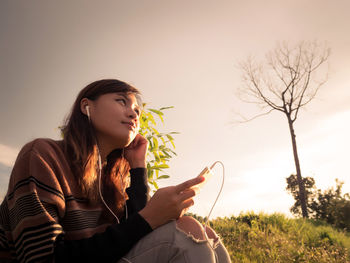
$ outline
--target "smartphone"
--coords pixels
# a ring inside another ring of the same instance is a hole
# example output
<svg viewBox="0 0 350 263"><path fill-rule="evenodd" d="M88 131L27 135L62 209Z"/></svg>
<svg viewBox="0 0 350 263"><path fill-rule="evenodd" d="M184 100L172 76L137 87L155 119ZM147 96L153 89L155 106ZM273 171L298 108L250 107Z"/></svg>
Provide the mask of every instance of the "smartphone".
<svg viewBox="0 0 350 263"><path fill-rule="evenodd" d="M200 187L201 186L209 180L213 174L210 168L206 167L200 172L200 174L198 176L198 177L202 176L206 179L203 182L196 186Z"/></svg>

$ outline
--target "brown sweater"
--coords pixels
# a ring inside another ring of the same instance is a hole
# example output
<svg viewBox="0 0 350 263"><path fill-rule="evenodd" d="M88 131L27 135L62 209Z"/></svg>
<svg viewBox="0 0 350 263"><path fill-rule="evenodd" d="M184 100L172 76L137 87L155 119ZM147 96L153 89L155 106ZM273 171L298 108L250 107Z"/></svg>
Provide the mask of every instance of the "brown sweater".
<svg viewBox="0 0 350 263"><path fill-rule="evenodd" d="M137 212L144 207L148 199L148 191L146 169L140 168L130 170L131 179L130 186L127 190L129 198L127 202L129 217L118 225L107 221L102 215L105 208L101 205L93 205L83 198L63 151L61 141L56 141L49 139L36 139L23 147L18 156L11 174L8 191L1 206L0 221L0 262L3 262L5 257L11 257L16 262L30 262L49 261L62 262L115 262L130 250L137 241L152 230L147 223Z"/></svg>

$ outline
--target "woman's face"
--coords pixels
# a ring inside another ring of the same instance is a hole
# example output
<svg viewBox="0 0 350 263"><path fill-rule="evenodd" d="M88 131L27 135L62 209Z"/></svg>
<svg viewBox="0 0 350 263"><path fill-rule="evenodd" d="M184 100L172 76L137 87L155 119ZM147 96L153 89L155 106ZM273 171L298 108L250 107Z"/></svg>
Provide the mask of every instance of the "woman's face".
<svg viewBox="0 0 350 263"><path fill-rule="evenodd" d="M137 134L139 129L139 119L141 111L136 98L134 94L116 93L108 93L97 97L99 98L93 101L89 101L91 121L94 127L99 143L107 145L113 149L125 147L131 143Z"/></svg>

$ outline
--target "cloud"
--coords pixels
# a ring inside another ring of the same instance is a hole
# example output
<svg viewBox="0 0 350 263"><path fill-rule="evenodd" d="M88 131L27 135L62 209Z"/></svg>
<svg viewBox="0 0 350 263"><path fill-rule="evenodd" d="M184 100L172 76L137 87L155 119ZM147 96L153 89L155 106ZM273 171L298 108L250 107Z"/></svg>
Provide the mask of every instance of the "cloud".
<svg viewBox="0 0 350 263"><path fill-rule="evenodd" d="M4 144L0 144L0 202L1 202L6 193L9 179L12 168L14 164L19 151L19 150L16 149L5 145Z"/></svg>
<svg viewBox="0 0 350 263"><path fill-rule="evenodd" d="M0 202L1 202L6 193L8 185L10 174L11 173L12 167L7 166L1 163L0 164Z"/></svg>
<svg viewBox="0 0 350 263"><path fill-rule="evenodd" d="M13 166L17 156L19 152L19 150L15 148L13 148L3 144L0 144L0 163L8 167L12 167Z"/></svg>

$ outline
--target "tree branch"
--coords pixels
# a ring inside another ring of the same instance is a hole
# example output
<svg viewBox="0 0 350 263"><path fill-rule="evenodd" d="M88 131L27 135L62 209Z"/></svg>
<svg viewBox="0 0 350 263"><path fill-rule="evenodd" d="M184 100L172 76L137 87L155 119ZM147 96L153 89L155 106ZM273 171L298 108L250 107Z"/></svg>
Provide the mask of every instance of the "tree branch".
<svg viewBox="0 0 350 263"><path fill-rule="evenodd" d="M253 117L249 119L246 118L242 115L238 113L238 115L244 120L242 121L237 121L240 123L244 123L249 122L257 118L267 115L273 111L277 109L271 108L273 109L271 109L267 112L265 112L261 114L256 115Z"/></svg>

